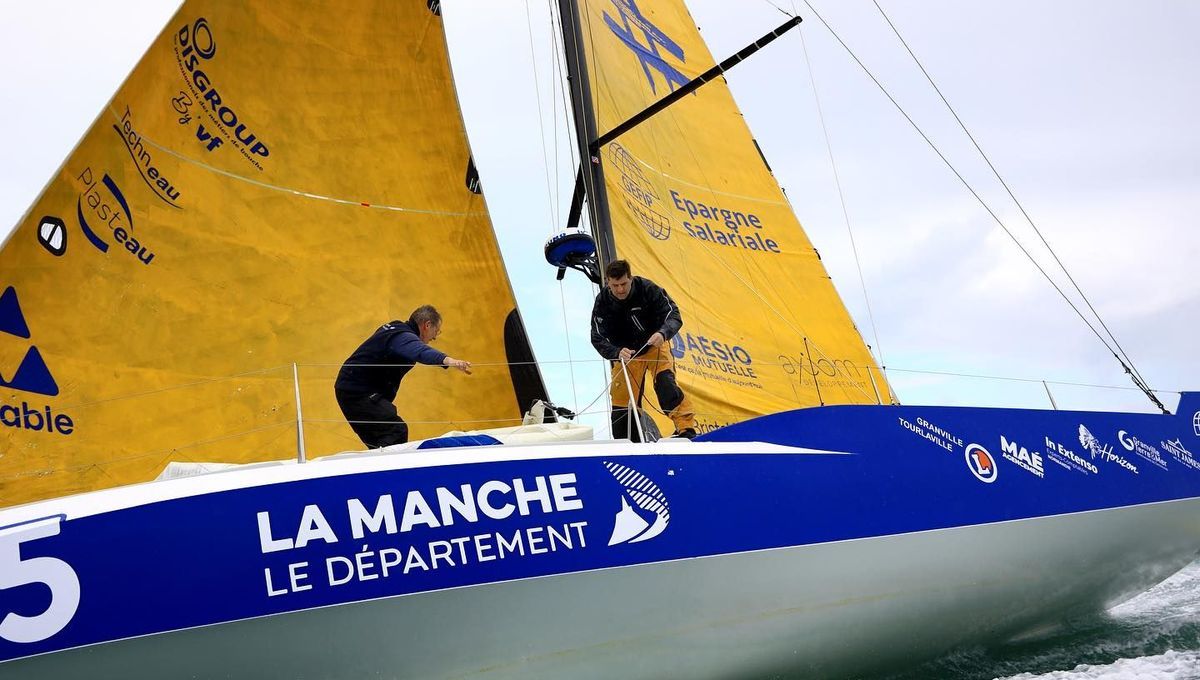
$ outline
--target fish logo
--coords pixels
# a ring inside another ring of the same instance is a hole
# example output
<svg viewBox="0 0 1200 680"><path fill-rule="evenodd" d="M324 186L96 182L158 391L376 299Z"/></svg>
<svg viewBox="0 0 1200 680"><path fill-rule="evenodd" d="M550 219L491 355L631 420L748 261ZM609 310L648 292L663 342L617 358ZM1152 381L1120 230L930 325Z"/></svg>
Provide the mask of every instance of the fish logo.
<svg viewBox="0 0 1200 680"><path fill-rule="evenodd" d="M994 459L991 455L983 446L973 443L966 447L964 455L968 467L976 478L985 483L991 483L995 481L998 475L998 469Z"/></svg>
<svg viewBox="0 0 1200 680"><path fill-rule="evenodd" d="M605 462L605 466L624 490L621 499L621 510L616 513L614 526L608 545L643 542L659 535L668 527L670 519L669 504L665 495L655 483L645 476L629 467L617 463Z"/></svg>
<svg viewBox="0 0 1200 680"><path fill-rule="evenodd" d="M636 57L646 77L652 92L657 94L657 87L651 71L657 71L672 91L688 82L688 77L667 62L660 48L682 63L686 63L684 50L671 38L654 24L642 12L635 0L612 0L613 7L616 11L619 19L613 17L607 11L603 12L605 22L610 30ZM642 38L647 44L641 43Z"/></svg>

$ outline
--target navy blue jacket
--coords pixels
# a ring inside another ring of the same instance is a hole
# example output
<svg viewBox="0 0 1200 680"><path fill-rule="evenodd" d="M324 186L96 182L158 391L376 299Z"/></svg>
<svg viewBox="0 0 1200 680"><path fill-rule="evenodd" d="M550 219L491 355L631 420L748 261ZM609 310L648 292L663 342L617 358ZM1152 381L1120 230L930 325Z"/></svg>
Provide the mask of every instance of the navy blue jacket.
<svg viewBox="0 0 1200 680"><path fill-rule="evenodd" d="M377 393L391 401L395 398L400 382L416 363L431 365L442 365L447 355L431 347L420 340L418 330L407 322L397 320L384 324L357 349L344 363L335 382L335 389L350 392L369 394ZM387 366L377 366L380 364L392 364Z"/></svg>

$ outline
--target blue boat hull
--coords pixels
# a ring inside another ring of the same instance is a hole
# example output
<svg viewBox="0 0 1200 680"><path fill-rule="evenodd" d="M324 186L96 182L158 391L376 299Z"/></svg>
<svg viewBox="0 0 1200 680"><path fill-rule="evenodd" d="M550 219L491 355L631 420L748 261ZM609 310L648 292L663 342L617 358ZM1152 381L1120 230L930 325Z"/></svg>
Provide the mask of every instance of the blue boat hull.
<svg viewBox="0 0 1200 680"><path fill-rule="evenodd" d="M149 678L175 662L195 673L258 677L266 670L296 667L295 677L333 677L332 669L347 669L345 677L532 676L654 677L684 669L697 678L795 670L827 675L859 672L900 652L910 659L1008 635L1110 605L1159 581L1188 563L1200 549L1200 469L1190 455L1200 447L1193 421L1194 395L1185 395L1179 416L910 407L823 407L767 416L711 433L697 441L636 445L618 442L448 450L252 469L105 491L0 512L0 617L0 677L71 677L135 668Z"/></svg>

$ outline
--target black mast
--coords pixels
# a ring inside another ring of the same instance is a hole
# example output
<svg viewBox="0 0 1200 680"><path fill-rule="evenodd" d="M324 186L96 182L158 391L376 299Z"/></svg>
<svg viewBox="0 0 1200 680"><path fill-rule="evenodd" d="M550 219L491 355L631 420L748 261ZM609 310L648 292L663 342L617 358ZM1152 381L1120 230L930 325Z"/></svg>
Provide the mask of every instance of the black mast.
<svg viewBox="0 0 1200 680"><path fill-rule="evenodd" d="M577 135L581 158L581 168L577 175L567 222L567 231L573 230L578 224L586 197L592 219L593 236L597 244L599 270L617 256L600 160L602 147L724 73L802 22L800 16L794 16L775 29L615 127L601 136L597 132L587 68L579 39L581 35L575 0L559 0L560 14Z"/></svg>
<svg viewBox="0 0 1200 680"><path fill-rule="evenodd" d="M590 141L598 137L592 96L583 45L579 13L576 0L558 0L559 9L570 92L581 161L580 171L572 201L568 222L576 224L586 195L593 235L598 249L597 257L601 272L607 263L617 258L603 175L598 148L594 153Z"/></svg>

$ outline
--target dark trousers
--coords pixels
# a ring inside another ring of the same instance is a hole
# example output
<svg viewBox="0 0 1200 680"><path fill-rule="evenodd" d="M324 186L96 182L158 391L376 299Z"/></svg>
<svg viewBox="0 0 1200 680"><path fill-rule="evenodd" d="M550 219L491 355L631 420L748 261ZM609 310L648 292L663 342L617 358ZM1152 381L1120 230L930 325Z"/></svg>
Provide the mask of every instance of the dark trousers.
<svg viewBox="0 0 1200 680"><path fill-rule="evenodd" d="M368 448L377 448L408 442L408 426L398 414L395 405L383 396L376 393L371 394L352 392L335 389L335 397L350 426Z"/></svg>

